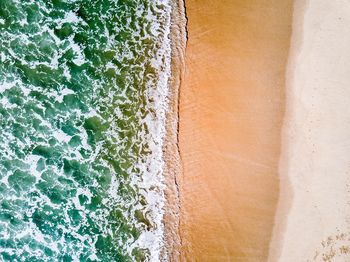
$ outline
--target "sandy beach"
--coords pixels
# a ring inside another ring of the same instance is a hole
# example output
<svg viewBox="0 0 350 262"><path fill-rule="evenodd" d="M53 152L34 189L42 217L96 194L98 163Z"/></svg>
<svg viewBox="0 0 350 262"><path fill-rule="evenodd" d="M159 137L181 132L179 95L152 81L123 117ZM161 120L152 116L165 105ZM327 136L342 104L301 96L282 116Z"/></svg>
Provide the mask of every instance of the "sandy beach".
<svg viewBox="0 0 350 262"><path fill-rule="evenodd" d="M181 257L183 261L266 261L272 232L279 191L278 168L280 152L281 130L285 104L285 71L289 49L292 18L292 0L224 0L220 1L204 0L186 0L186 9L188 21L188 41L185 60L185 74L180 90L180 102L179 143L183 172L179 177L180 199L181 205L180 234L182 246Z"/></svg>
<svg viewBox="0 0 350 262"><path fill-rule="evenodd" d="M298 261L350 261L350 209L349 205L350 193L350 116L349 112L350 98L350 1L338 0L333 1L321 0L313 0L307 1L295 0L292 41L287 73L287 105L282 140L282 152L280 166L281 187L279 203L269 261L293 262Z"/></svg>

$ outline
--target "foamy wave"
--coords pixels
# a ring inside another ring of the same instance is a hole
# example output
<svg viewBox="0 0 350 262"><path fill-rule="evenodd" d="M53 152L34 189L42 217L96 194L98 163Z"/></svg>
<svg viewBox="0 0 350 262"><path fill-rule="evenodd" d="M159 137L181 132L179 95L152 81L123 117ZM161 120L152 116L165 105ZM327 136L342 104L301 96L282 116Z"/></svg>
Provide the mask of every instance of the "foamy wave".
<svg viewBox="0 0 350 262"><path fill-rule="evenodd" d="M161 27L158 23L151 28L154 35L158 35L158 31L162 31L159 38L160 47L156 55L152 60L152 65L159 70L159 78L155 88L150 85L147 96L153 100L153 103L148 104L150 110L155 109L155 114L152 118L150 114L145 120L150 130L149 144L152 154L147 157L146 162L143 166L144 174L143 181L138 185L146 190L146 196L152 219L157 227L151 232L143 232L138 240L133 245L140 246L149 250L151 254L150 261L160 261L161 250L164 246L164 226L163 222L165 202L164 187L165 189L165 182L163 174L164 163L163 152L163 143L166 132L166 113L168 109L168 103L167 99L169 92L169 87L168 85L171 73L171 49L170 36L171 14L171 5L169 1L159 0L156 4L162 4L166 7L162 14L165 16L164 22ZM156 17L152 17L151 20L156 20Z"/></svg>
<svg viewBox="0 0 350 262"><path fill-rule="evenodd" d="M168 82L170 75L170 21L171 7L169 1L159 0L119 6L112 0L108 9L94 1L88 4L81 1L52 2L38 1L7 3L2 10L8 16L0 18L0 29L4 30L0 37L0 118L2 125L0 132L0 201L2 207L0 221L0 254L4 260L41 258L44 262L57 259L114 261L119 259L133 260L137 257L152 261L160 261L160 252L164 244L164 231L163 220L165 199L163 170L164 166L162 151L165 132L165 116L167 108Z"/></svg>

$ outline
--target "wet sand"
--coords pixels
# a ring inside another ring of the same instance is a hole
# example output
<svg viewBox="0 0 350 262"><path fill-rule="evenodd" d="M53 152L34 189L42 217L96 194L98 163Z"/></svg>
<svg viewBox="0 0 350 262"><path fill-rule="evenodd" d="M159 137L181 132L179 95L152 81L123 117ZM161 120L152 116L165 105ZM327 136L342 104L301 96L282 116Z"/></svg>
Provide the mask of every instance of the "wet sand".
<svg viewBox="0 0 350 262"><path fill-rule="evenodd" d="M181 164L178 143L178 124L179 92L181 80L185 66L184 65L184 57L186 41L186 22L184 2L181 0L172 0L171 30L170 32L172 53L171 64L171 78L169 79L168 108L166 118L166 133L163 148L163 153L165 165L163 170L163 174L165 178L165 196L166 198L164 220L164 236L165 244L161 252L161 261L179 261L180 257L180 251L181 243L179 230L180 218L180 206L179 191L177 179L180 175L181 171Z"/></svg>
<svg viewBox="0 0 350 262"><path fill-rule="evenodd" d="M339 262L350 261L350 106L350 1L338 0L331 1L325 0L296 0L294 17L291 49L287 73L287 103L280 168L281 184L280 200L279 205L269 261L293 262L298 261L318 261Z"/></svg>
<svg viewBox="0 0 350 262"><path fill-rule="evenodd" d="M281 129L285 106L285 73L290 41L292 17L292 0L186 0L186 9L188 20L188 41L185 60L185 73L180 90L180 102L179 143L183 172L178 178L181 204L180 233L182 247L181 256L183 261L266 261L268 253L279 192L278 167L280 153Z"/></svg>

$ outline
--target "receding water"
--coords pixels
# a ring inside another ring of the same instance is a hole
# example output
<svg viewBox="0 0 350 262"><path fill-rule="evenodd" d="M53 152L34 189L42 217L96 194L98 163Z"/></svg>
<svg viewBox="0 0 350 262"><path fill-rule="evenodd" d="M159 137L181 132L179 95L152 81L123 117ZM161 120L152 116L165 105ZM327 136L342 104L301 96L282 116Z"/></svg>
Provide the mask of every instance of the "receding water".
<svg viewBox="0 0 350 262"><path fill-rule="evenodd" d="M170 5L165 0L0 0L0 247L1 261L129 261L158 260L163 241L162 232L162 212L164 199L162 173L162 138L164 131L164 116L166 108L167 83L170 65L169 35Z"/></svg>

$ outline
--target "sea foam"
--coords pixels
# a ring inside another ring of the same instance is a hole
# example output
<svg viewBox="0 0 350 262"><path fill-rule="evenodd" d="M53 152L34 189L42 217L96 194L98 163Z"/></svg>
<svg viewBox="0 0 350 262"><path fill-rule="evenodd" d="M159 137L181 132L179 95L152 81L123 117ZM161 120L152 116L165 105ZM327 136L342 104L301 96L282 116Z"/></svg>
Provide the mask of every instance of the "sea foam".
<svg viewBox="0 0 350 262"><path fill-rule="evenodd" d="M43 261L61 260L70 261L159 261L164 242L163 218L165 205L163 167L163 145L171 57L170 42L170 23L171 7L169 2L164 0L134 1L58 1L52 2L40 1L8 1L3 4L0 16L0 134L0 255L2 260L21 261L39 259Z"/></svg>

